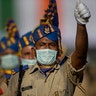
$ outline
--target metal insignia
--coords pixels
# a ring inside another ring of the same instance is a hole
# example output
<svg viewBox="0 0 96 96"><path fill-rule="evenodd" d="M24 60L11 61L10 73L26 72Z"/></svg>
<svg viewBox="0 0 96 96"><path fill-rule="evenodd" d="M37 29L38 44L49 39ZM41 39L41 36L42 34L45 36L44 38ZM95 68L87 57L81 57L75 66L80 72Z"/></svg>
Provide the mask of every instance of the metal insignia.
<svg viewBox="0 0 96 96"><path fill-rule="evenodd" d="M50 28L47 24L47 26L44 26L44 33L48 34L49 32L50 34Z"/></svg>
<svg viewBox="0 0 96 96"><path fill-rule="evenodd" d="M32 35L30 35L29 40L34 43L35 42Z"/></svg>

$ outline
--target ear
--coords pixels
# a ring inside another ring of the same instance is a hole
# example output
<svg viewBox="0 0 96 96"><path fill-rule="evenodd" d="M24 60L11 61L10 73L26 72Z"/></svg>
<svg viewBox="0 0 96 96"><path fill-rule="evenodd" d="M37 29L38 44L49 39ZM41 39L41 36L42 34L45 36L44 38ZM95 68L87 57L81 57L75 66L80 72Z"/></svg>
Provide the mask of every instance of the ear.
<svg viewBox="0 0 96 96"><path fill-rule="evenodd" d="M59 56L61 56L63 54L62 49L61 51L58 47L57 54Z"/></svg>
<svg viewBox="0 0 96 96"><path fill-rule="evenodd" d="M60 51L61 50L57 49L57 60L59 60L60 55L61 57Z"/></svg>

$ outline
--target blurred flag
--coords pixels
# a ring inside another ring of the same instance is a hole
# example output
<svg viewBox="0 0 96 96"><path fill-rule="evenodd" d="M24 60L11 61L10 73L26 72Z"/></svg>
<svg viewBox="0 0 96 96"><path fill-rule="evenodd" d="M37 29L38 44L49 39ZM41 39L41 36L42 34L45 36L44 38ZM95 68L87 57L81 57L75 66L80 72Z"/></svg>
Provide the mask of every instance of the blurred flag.
<svg viewBox="0 0 96 96"><path fill-rule="evenodd" d="M1 38L6 35L6 33L4 29L5 25L7 19L12 17L13 13L13 0L0 0L0 38Z"/></svg>
<svg viewBox="0 0 96 96"><path fill-rule="evenodd" d="M13 6L13 0L0 0L0 30L3 29L4 29L5 25L5 23L7 19L12 17L13 10L12 6L13 8L12 4Z"/></svg>

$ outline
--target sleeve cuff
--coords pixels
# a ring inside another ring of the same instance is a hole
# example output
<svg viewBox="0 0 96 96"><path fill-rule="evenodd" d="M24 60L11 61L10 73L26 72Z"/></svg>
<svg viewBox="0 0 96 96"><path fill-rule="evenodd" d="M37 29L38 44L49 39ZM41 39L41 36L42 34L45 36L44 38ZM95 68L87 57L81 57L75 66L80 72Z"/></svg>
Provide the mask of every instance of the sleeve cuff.
<svg viewBox="0 0 96 96"><path fill-rule="evenodd" d="M74 72L77 73L82 72L86 67L86 65L85 65L81 68L77 70L72 66L71 61L71 57L70 55L68 62L68 66L71 72L74 73Z"/></svg>

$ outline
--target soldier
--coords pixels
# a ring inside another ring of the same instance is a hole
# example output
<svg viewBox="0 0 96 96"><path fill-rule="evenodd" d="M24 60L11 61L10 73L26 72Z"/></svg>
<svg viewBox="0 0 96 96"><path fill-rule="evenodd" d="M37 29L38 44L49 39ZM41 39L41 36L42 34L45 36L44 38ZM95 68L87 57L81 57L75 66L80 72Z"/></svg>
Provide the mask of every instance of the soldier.
<svg viewBox="0 0 96 96"><path fill-rule="evenodd" d="M18 91L17 93L20 94L22 93L19 93L19 92L20 89L18 88L20 88L22 80L23 76L25 72L25 70L29 69L27 68L31 68L37 63L35 49L33 41L32 32L30 32L32 31L28 32L22 36L19 40L18 46L19 45L20 59L21 62L20 67L18 67L14 69L16 73L17 72L19 72L15 74L16 78L15 81L16 79L18 83L17 86L14 87L14 89L18 89L17 91ZM10 84L9 85L10 87Z"/></svg>
<svg viewBox="0 0 96 96"><path fill-rule="evenodd" d="M18 56L17 58L16 53L18 53L18 47L15 40L13 39L15 38L10 38L12 39L10 40L11 39L6 38L5 40L3 39L4 40L0 42L0 73L1 77L0 75L0 80L2 80L2 82L0 82L0 87L2 90L2 95L0 96L6 96L7 88L8 80L11 76L11 75L15 73L11 70L14 68L18 66L19 65ZM11 40L14 40L14 44L12 41ZM3 79L4 78L6 79Z"/></svg>
<svg viewBox="0 0 96 96"><path fill-rule="evenodd" d="M61 36L60 37L60 32L59 28L56 27L49 23L48 21L44 23L41 22L40 26L39 26L34 30L32 35L35 42L36 53L37 59L37 63L32 69L28 69L25 73L23 78L20 90L22 94L22 96L72 96L74 92L75 88L75 86L79 86L79 82L81 81L82 74L85 67L87 55L88 44L88 40L86 28L86 23L88 22L90 15L90 13L87 7L88 6L86 6L80 2L80 3L77 4L75 11L75 17L77 21L77 27L76 44L76 48L72 55L68 57L64 57L68 59L64 59L63 64L60 64L57 59L59 58L57 57L62 55L60 54L62 54L60 49L61 49L59 44ZM18 82L15 75L10 79L9 90L10 90L9 92L7 96L13 95L11 96L17 96L16 91L17 91L16 86L18 83ZM11 91L11 94L9 94L10 93Z"/></svg>
<svg viewBox="0 0 96 96"><path fill-rule="evenodd" d="M6 37L2 37L0 41L0 45L1 49L0 50L0 54L1 56L9 54L13 53L11 54L16 53L16 55L20 55L18 53L18 44L17 46L18 42L17 42L19 38L19 32L17 27L16 24L13 19L8 19L6 23L5 30L6 28L7 36ZM9 70L9 68L5 68L2 70L0 70L1 71L5 74L6 78L9 79L12 73L13 74L15 73L11 70ZM9 66L8 64L7 63L7 67ZM11 65L10 65L11 68L13 66Z"/></svg>
<svg viewBox="0 0 96 96"><path fill-rule="evenodd" d="M22 36L19 40L18 44L19 48L19 51L21 63L23 70L27 70L30 66L36 64L37 60L36 61L36 56L34 44L32 40L32 32L30 32L32 31L28 32ZM16 72L19 72L19 67L18 67L14 69Z"/></svg>
<svg viewBox="0 0 96 96"><path fill-rule="evenodd" d="M28 32L22 36L19 40L19 46L22 60L21 58L21 60L23 65L27 65L28 63L28 66L32 65L33 63L33 65L37 63L35 49L33 41L34 42L33 40L32 33L31 31L29 32Z"/></svg>
<svg viewBox="0 0 96 96"><path fill-rule="evenodd" d="M9 79L12 74L13 74L15 73L11 70L19 66L19 62L18 59L19 61L18 54L18 41L17 41L13 38L8 39L7 37L6 39L0 42L0 46L2 47L2 50L0 50L1 60L1 65L3 70L4 68L4 72L5 74L7 79Z"/></svg>
<svg viewBox="0 0 96 96"><path fill-rule="evenodd" d="M0 96L6 96L7 94L6 95L7 91L7 88L8 80L13 73L14 75L14 71L12 69L18 66L19 63L15 62L15 60L18 60L18 57L13 55L14 53L15 55L18 54L18 48L17 43L18 45L17 40L19 37L19 33L17 29L17 27L15 23L12 19L9 19L7 22L6 26L6 30L8 33L6 37L2 37L0 41ZM10 32L10 36L9 34Z"/></svg>

